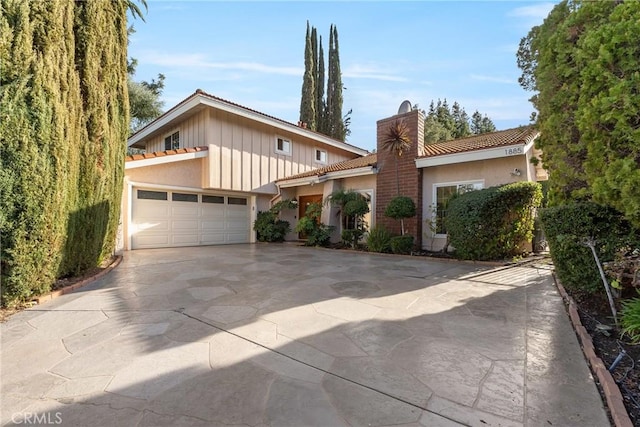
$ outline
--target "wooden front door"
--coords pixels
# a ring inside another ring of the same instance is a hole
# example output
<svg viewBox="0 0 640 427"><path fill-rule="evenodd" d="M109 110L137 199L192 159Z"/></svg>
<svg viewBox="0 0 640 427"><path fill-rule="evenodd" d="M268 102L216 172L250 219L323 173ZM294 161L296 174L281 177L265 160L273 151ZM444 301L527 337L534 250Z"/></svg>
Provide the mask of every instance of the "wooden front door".
<svg viewBox="0 0 640 427"><path fill-rule="evenodd" d="M299 206L299 210L298 217L299 219L305 216L306 210L308 206L312 203L318 203L322 204L323 197L321 194L319 195L299 196L298 204ZM299 239L305 239L308 237L303 233L299 233Z"/></svg>

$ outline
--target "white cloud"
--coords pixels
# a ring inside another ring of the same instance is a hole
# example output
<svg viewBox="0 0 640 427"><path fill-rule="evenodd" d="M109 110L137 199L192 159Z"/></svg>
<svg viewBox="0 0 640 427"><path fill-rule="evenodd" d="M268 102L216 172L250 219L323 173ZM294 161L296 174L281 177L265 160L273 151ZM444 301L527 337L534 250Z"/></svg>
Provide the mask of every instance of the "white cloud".
<svg viewBox="0 0 640 427"><path fill-rule="evenodd" d="M472 80L483 81L505 84L512 84L516 83L514 80L506 78L500 77L483 75L471 74L470 77Z"/></svg>
<svg viewBox="0 0 640 427"><path fill-rule="evenodd" d="M388 70L384 70L371 65L354 64L356 65L351 65L342 70L342 76L347 78L379 80L383 81L406 82L408 81L408 79Z"/></svg>
<svg viewBox="0 0 640 427"><path fill-rule="evenodd" d="M212 62L207 59L207 55L202 53L161 53L153 51L143 52L139 57L139 62L142 63L161 66L171 68L185 68L192 69L196 68L205 69L215 69L229 71L256 72L256 73L273 74L295 76L302 76L303 69L296 67L291 67L273 66L256 62Z"/></svg>
<svg viewBox="0 0 640 427"><path fill-rule="evenodd" d="M545 19L555 4L550 2L546 2L542 3L537 3L533 5L519 7L510 11L507 16L515 17L530 18L535 19L541 21Z"/></svg>
<svg viewBox="0 0 640 427"><path fill-rule="evenodd" d="M528 28L528 29L541 24L556 4L549 2L545 2L543 3L536 3L528 6L524 6L516 8L507 13L507 16L520 19L523 28Z"/></svg>

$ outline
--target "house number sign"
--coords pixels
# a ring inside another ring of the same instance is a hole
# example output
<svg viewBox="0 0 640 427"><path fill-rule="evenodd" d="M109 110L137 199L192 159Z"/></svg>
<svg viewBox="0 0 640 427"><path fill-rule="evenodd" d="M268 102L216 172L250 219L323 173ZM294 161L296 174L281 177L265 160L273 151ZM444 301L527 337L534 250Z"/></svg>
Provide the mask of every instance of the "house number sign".
<svg viewBox="0 0 640 427"><path fill-rule="evenodd" d="M514 147L512 148L507 148L503 151L505 151L505 156L510 156L522 154L524 153L523 147Z"/></svg>

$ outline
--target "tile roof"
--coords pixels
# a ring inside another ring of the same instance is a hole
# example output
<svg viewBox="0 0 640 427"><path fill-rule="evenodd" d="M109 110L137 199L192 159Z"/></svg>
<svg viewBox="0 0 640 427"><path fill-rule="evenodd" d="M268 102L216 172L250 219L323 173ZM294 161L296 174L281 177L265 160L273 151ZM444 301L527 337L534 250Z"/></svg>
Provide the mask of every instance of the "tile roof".
<svg viewBox="0 0 640 427"><path fill-rule="evenodd" d="M373 153L365 156L354 159L344 161L325 166L324 167L301 173L293 176L277 180L276 182L281 182L296 179L315 176L322 176L328 173L368 167L375 167L377 164L377 154Z"/></svg>
<svg viewBox="0 0 640 427"><path fill-rule="evenodd" d="M200 147L181 148L173 150L168 150L157 152L129 155L125 157L125 162L129 162L133 161L149 159L175 155L179 154L194 153L194 152L207 151L209 147L205 146L198 146Z"/></svg>
<svg viewBox="0 0 640 427"><path fill-rule="evenodd" d="M521 127L472 136L464 138L427 144L424 146L425 154L421 158L452 154L479 150L511 145L518 144L527 144L537 137L539 133L533 126L523 126Z"/></svg>

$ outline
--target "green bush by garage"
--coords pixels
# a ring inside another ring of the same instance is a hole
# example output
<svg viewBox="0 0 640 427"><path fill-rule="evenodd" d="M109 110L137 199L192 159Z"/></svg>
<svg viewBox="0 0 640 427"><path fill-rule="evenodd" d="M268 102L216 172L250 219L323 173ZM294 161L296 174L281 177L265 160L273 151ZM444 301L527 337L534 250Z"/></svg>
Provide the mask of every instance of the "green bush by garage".
<svg viewBox="0 0 640 427"><path fill-rule="evenodd" d="M525 251L525 244L532 240L536 210L540 205L542 198L541 186L537 183L527 182L519 182L465 193L451 199L448 206L445 221L449 242L455 249L455 256L462 259L473 260L497 260L520 255Z"/></svg>

